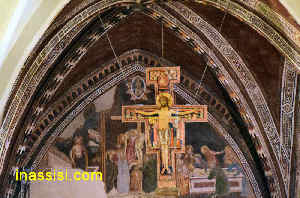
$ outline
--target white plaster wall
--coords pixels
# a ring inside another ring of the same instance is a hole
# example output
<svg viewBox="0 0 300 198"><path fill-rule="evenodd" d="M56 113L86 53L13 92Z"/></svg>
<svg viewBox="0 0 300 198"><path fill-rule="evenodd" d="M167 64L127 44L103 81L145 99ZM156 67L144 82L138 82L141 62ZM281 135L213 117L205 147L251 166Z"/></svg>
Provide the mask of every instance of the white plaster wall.
<svg viewBox="0 0 300 198"><path fill-rule="evenodd" d="M279 0L282 4L289 12L294 18L297 22L299 25L300 23L300 1L298 0Z"/></svg>
<svg viewBox="0 0 300 198"><path fill-rule="evenodd" d="M0 42L0 120L2 119L3 109L7 100L13 84L15 81L18 74L26 59L38 41L56 16L70 0L0 0L0 18L1 27Z"/></svg>

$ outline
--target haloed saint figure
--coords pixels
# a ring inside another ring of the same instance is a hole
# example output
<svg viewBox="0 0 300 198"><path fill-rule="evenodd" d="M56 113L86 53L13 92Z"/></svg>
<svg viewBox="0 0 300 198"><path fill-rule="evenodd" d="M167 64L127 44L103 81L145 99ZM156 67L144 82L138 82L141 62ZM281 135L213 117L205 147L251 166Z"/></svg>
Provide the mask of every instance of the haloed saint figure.
<svg viewBox="0 0 300 198"><path fill-rule="evenodd" d="M134 96L138 99L142 98L145 92L146 87L145 84L144 80L139 76L138 76L134 78L132 82L131 89L132 92Z"/></svg>

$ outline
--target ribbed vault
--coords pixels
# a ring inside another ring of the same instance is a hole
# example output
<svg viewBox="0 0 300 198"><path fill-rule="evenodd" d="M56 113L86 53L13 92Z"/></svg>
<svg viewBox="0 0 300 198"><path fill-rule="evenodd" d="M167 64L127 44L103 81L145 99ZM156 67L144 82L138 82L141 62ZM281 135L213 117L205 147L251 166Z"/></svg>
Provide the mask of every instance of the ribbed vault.
<svg viewBox="0 0 300 198"><path fill-rule="evenodd" d="M291 81L295 82L297 69L300 58L295 48L279 33L270 24L252 13L254 20L246 20L228 7L229 14L224 21L222 32L218 32L224 13L218 9L213 1L207 1L212 5L203 5L196 2L181 3L175 2L139 5L132 1L95 2L76 8L76 3L65 8L36 47L19 76L7 105L3 128L8 135L3 138L1 164L3 181L8 178L12 167L35 166L56 135L52 135L63 129L77 112L91 101L90 97L104 93L105 89L117 74L121 72L134 71L129 69L137 64L144 66L180 65L184 73L177 91L189 97L184 99L190 103L204 103L209 105L211 116L211 124L229 134L228 138L233 140L241 161L245 162L245 169L253 180L252 184L258 197L260 193L265 197L287 197L294 186L290 186L290 167L293 143L281 145L283 137L281 123L283 114L282 109L282 88L285 81L285 67L289 67L293 75ZM109 34L122 65L117 64L104 32ZM198 95L195 96L205 65L210 65ZM159 58L161 51L161 23L164 24L164 59ZM19 145L24 145L27 151L18 156ZM287 142L294 136L291 134L286 136ZM103 19L105 26L101 25L98 16ZM258 25L266 28L258 31Z"/></svg>

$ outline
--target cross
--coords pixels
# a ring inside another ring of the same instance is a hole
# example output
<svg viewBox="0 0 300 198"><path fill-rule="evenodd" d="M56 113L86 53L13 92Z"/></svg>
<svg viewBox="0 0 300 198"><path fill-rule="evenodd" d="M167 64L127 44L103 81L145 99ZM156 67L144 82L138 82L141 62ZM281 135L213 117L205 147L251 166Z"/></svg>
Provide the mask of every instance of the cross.
<svg viewBox="0 0 300 198"><path fill-rule="evenodd" d="M176 162L175 157L177 153L185 153L185 132L184 125L188 122L207 122L207 105L178 105L174 104L174 95L173 91L174 83L180 83L180 67L155 67L146 69L146 85L154 85L155 91L156 105L142 105L122 106L122 122L135 122L139 123L144 122L145 126L146 154L157 154L157 171L158 187L163 188L176 187Z"/></svg>

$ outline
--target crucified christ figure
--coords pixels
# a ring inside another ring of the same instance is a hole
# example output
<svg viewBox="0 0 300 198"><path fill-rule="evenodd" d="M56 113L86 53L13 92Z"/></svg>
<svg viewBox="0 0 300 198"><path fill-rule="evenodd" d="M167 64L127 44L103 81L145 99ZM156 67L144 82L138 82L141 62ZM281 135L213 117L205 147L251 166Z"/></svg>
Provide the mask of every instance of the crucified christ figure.
<svg viewBox="0 0 300 198"><path fill-rule="evenodd" d="M164 174L166 170L168 174L170 173L169 166L169 151L168 153L169 145L169 125L170 121L178 116L190 115L198 112L195 110L189 110L182 112L175 111L169 108L172 106L172 97L170 94L166 93L162 93L157 96L156 102L159 107L159 108L151 112L147 112L139 110L136 110L135 112L144 116L153 116L157 117L156 119L158 122L158 128L159 138L161 153L162 165L163 167L160 174Z"/></svg>

